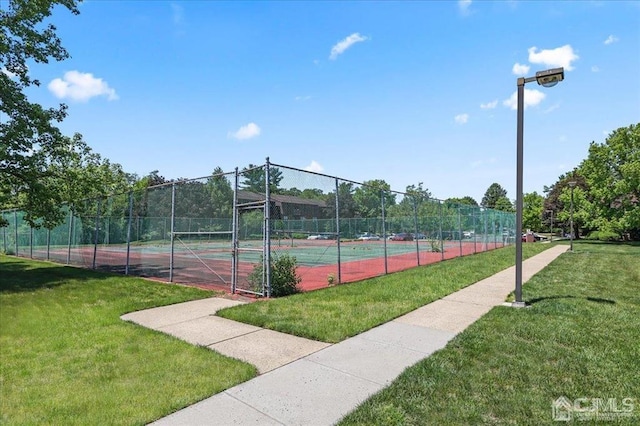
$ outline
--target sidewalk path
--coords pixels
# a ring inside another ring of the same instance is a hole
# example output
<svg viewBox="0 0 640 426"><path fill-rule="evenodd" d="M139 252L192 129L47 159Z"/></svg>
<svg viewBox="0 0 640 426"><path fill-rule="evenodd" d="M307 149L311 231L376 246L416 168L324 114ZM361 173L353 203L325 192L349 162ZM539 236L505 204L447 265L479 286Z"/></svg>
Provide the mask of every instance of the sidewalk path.
<svg viewBox="0 0 640 426"><path fill-rule="evenodd" d="M222 299L206 299L126 314L123 319L171 334L192 343L203 345L227 355L247 361L257 366L261 375L159 420L155 425L332 425L366 399L386 386L408 367L444 347L452 338L494 307L503 304L506 297L514 288L514 266L387 323L333 345L309 340L212 316L215 311L241 302ZM557 245L523 262L523 282L545 267L569 247Z"/></svg>

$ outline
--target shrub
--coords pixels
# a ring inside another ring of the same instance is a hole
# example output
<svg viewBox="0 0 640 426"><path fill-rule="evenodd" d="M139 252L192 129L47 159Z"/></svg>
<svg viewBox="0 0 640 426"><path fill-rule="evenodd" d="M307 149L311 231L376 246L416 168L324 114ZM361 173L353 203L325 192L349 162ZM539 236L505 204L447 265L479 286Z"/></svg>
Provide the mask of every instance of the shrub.
<svg viewBox="0 0 640 426"><path fill-rule="evenodd" d="M608 241L619 241L620 239L620 235L612 231L602 230L600 231L593 231L588 235L587 239L593 240Z"/></svg>
<svg viewBox="0 0 640 426"><path fill-rule="evenodd" d="M301 292L297 285L301 282L301 278L297 276L296 271L297 262L295 257L285 253L280 255L273 255L271 265L271 297L281 297ZM248 280L252 288L258 292L262 290L263 269L264 261L261 259L260 263L254 266L253 270L249 276Z"/></svg>

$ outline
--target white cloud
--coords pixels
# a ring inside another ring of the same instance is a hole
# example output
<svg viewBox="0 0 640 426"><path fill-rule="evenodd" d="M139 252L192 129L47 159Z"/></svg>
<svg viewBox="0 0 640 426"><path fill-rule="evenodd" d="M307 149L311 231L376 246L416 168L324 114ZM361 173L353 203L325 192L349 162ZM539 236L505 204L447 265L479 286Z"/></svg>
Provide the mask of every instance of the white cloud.
<svg viewBox="0 0 640 426"><path fill-rule="evenodd" d="M108 83L99 78L94 77L91 73L82 73L74 70L66 72L62 79L56 78L49 83L48 88L55 96L61 99L67 98L76 101L87 102L91 97L102 96L106 96L108 100L117 100L118 96L113 88L109 87Z"/></svg>
<svg viewBox="0 0 640 426"><path fill-rule="evenodd" d="M529 71L530 70L530 66L517 63L515 63L512 69L513 74L520 76L526 75Z"/></svg>
<svg viewBox="0 0 640 426"><path fill-rule="evenodd" d="M545 97L544 93L538 90L534 89L528 89L524 88L524 105L525 109L529 106L535 106L539 104ZM509 99L503 101L503 105L507 106L514 110L518 109L517 108L517 91L511 95Z"/></svg>
<svg viewBox="0 0 640 426"><path fill-rule="evenodd" d="M308 166L304 167L304 170L312 172L320 173L321 172L324 170L324 167L314 160L312 160L310 164Z"/></svg>
<svg viewBox="0 0 640 426"><path fill-rule="evenodd" d="M470 12L470 8L472 1L473 0L458 0L458 7L460 11L463 15L468 15Z"/></svg>
<svg viewBox="0 0 640 426"><path fill-rule="evenodd" d="M244 126L242 126L235 132L229 132L228 137L240 140L244 140L253 138L260 135L261 131L260 127L252 122Z"/></svg>
<svg viewBox="0 0 640 426"><path fill-rule="evenodd" d="M613 35L609 35L609 36L604 42L605 45L608 45L616 42L620 40L619 39Z"/></svg>
<svg viewBox="0 0 640 426"><path fill-rule="evenodd" d="M332 47L329 59L333 60L337 59L338 56L344 52L354 44L360 42L368 41L368 37L362 36L358 33L353 33L344 39L340 41Z"/></svg>
<svg viewBox="0 0 640 426"><path fill-rule="evenodd" d="M528 49L529 57L529 62L536 64L542 64L549 67L562 67L566 70L569 71L573 70L572 62L580 58L575 53L570 45L566 45L553 49L547 49L537 52L538 48L536 47L532 47Z"/></svg>
<svg viewBox="0 0 640 426"><path fill-rule="evenodd" d="M463 113L463 114L456 115L454 118L455 122L459 124L464 124L468 122L469 116L467 113Z"/></svg>
<svg viewBox="0 0 640 426"><path fill-rule="evenodd" d="M592 72L599 72L600 70L598 66L592 66L591 69Z"/></svg>
<svg viewBox="0 0 640 426"><path fill-rule="evenodd" d="M496 98L496 100L486 103L480 104L480 108L483 109L492 109L496 108L497 104L498 104L498 100Z"/></svg>
<svg viewBox="0 0 640 426"><path fill-rule="evenodd" d="M312 97L308 95L304 96L297 96L294 98L296 102L297 101L307 101L311 99Z"/></svg>

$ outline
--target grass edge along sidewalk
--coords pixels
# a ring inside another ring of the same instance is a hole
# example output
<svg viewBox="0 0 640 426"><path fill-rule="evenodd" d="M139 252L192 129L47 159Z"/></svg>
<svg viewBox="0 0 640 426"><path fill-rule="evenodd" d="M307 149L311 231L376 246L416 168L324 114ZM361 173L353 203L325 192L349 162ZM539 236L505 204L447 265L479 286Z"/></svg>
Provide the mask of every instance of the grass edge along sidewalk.
<svg viewBox="0 0 640 426"><path fill-rule="evenodd" d="M219 316L269 329L329 343L336 343L389 321L512 266L515 259L515 247L507 247L445 261L358 282L341 285L317 291L302 293L278 299L265 300L221 310L217 312ZM529 258L551 247L549 244L525 244L523 248L523 258Z"/></svg>
<svg viewBox="0 0 640 426"><path fill-rule="evenodd" d="M134 278L1 255L0 260L0 424L140 424L147 423L256 376L255 367L204 348L194 346L167 335L127 323L119 318L122 314L147 308L214 296L213 292L176 285L170 285Z"/></svg>
<svg viewBox="0 0 640 426"><path fill-rule="evenodd" d="M406 370L391 385L369 399L342 420L341 425L489 424L558 424L559 420L585 421L589 424L602 422L635 425L640 423L640 313L640 245L609 244L581 242L575 244L574 252L565 253L532 278L523 289L523 299L532 306L524 310L498 306L456 337L442 350Z"/></svg>

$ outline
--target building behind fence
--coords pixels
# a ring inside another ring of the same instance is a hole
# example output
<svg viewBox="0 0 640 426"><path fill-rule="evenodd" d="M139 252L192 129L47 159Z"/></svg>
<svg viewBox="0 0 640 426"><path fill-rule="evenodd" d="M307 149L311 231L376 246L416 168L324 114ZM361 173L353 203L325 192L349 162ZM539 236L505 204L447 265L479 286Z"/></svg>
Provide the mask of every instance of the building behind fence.
<svg viewBox="0 0 640 426"><path fill-rule="evenodd" d="M308 290L385 274L455 257L476 253L512 244L515 236L515 214L467 205L454 204L426 197L423 192L407 193L383 190L357 182L270 163L268 159L265 165L197 179L174 182L137 191L84 201L77 205L61 207L66 220L53 229L29 227L20 210L3 211L2 215L9 225L1 229L2 248L5 253L84 267L181 283L226 289L235 292L249 292L269 296L272 288L271 268L262 268L285 256L295 257L302 288Z"/></svg>

